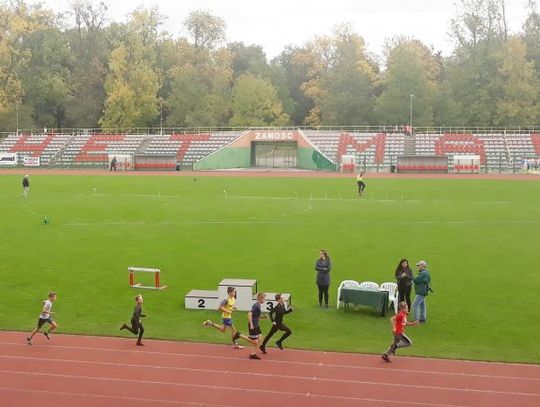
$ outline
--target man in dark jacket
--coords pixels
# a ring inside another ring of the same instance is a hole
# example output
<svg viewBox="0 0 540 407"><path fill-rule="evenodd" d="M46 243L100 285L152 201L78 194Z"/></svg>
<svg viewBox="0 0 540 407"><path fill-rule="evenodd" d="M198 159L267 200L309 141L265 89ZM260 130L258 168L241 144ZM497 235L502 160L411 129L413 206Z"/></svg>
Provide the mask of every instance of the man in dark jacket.
<svg viewBox="0 0 540 407"><path fill-rule="evenodd" d="M25 175L22 182L23 190L23 196L26 198L28 196L30 183L29 182L29 176L27 175Z"/></svg>
<svg viewBox="0 0 540 407"><path fill-rule="evenodd" d="M414 311L415 317L421 324L427 322L427 311L426 298L430 289L430 282L431 280L430 275L427 269L427 264L424 260L420 260L416 265L418 269L418 276L413 279L415 290L416 296L412 306Z"/></svg>
<svg viewBox="0 0 540 407"><path fill-rule="evenodd" d="M276 345L282 350L283 350L282 344L284 340L292 334L292 332L283 322L283 316L293 311L293 307L286 309L282 295L279 293L275 295L275 299L279 303L271 310L269 315L272 322L272 326L271 329L264 339L263 342L259 348L263 354L266 354L266 344L275 333L279 330L284 331L284 333L280 339L276 341Z"/></svg>

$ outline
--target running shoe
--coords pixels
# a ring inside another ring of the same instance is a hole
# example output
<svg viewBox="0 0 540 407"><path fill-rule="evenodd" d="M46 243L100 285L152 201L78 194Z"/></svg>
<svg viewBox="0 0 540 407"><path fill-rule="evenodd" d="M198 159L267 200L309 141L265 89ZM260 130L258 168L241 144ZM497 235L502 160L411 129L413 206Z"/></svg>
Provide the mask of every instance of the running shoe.
<svg viewBox="0 0 540 407"><path fill-rule="evenodd" d="M233 349L243 349L244 347L238 344L239 343L234 343L233 345Z"/></svg>
<svg viewBox="0 0 540 407"><path fill-rule="evenodd" d="M391 361L388 355L384 354L382 355L381 356L384 361L388 363L391 362Z"/></svg>
<svg viewBox="0 0 540 407"><path fill-rule="evenodd" d="M233 336L232 340L235 341L240 338L240 334L241 335L239 331L237 331Z"/></svg>
<svg viewBox="0 0 540 407"><path fill-rule="evenodd" d="M262 359L256 354L250 354L249 357L249 359L260 360Z"/></svg>
<svg viewBox="0 0 540 407"><path fill-rule="evenodd" d="M205 322L204 320L203 326L205 327L209 327L213 326L213 322L210 320L206 320Z"/></svg>
<svg viewBox="0 0 540 407"><path fill-rule="evenodd" d="M26 343L29 345L33 345L33 344L32 340L28 337L26 339Z"/></svg>
<svg viewBox="0 0 540 407"><path fill-rule="evenodd" d="M51 340L51 339L48 332L44 331L46 332L43 332L44 336L49 340Z"/></svg>

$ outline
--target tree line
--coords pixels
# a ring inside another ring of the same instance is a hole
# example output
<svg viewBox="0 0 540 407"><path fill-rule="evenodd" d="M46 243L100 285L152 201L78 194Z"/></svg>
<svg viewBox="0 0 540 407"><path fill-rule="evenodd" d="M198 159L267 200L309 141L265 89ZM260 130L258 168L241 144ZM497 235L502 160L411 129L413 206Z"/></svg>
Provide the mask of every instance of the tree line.
<svg viewBox="0 0 540 407"><path fill-rule="evenodd" d="M226 41L226 21L210 12L201 10L191 12L182 23L187 36L178 38L163 30L164 17L157 8L139 8L132 11L126 23L108 22L106 5L88 0L74 0L68 13L58 14L40 5L31 5L22 0L0 1L0 131L39 128L99 128L244 126L324 126L401 125L409 122L410 106L414 105L414 125L426 126L538 126L540 122L540 16L534 1L528 1L528 14L519 32L508 32L504 0L462 0L449 24L455 45L452 54L446 57L417 39L397 37L387 40L382 57L367 51L364 39L347 24L338 25L331 35L315 37L302 46L288 46L276 57L269 61L260 45Z"/></svg>

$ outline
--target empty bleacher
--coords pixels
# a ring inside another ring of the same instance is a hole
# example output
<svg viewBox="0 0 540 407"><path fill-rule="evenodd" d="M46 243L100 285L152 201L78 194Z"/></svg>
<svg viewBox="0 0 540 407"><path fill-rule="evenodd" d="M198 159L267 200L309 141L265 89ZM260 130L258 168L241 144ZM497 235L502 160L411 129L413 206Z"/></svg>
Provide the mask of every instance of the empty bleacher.
<svg viewBox="0 0 540 407"><path fill-rule="evenodd" d="M340 163L342 155L355 155L358 164L369 166L388 166L396 162L396 156L404 154L405 142L405 135L401 133L390 134L378 133L342 132L330 131L324 130L320 131L304 130L302 133L322 152L330 159L335 162Z"/></svg>
<svg viewBox="0 0 540 407"><path fill-rule="evenodd" d="M478 154L481 158L481 165L493 169L510 166L524 157L540 157L540 134L525 134L517 132L463 133L420 133L410 136L400 133L368 132L333 130L300 130L307 139L333 162L339 163L343 155L355 155L357 164L368 167L387 167L397 162L397 157L405 153L406 139L409 150L418 155L443 155L448 157L450 163L454 154ZM91 135L47 134L12 134L0 141L0 152L19 152L19 165L25 156L40 157L42 166L52 165L66 167L74 166L83 167L107 167L109 155L142 155L151 157L167 156L184 167L189 167L198 161L230 143L244 133L237 131L223 131L219 132L177 133L162 135L95 134Z"/></svg>

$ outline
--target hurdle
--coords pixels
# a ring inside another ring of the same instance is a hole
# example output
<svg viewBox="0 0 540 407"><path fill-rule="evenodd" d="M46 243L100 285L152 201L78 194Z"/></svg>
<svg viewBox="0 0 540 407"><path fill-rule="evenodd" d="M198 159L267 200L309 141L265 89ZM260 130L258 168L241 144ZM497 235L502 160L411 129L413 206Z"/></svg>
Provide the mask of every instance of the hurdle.
<svg viewBox="0 0 540 407"><path fill-rule="evenodd" d="M131 266L133 267L128 267L129 279L129 286L133 288L160 290L167 288L167 285L160 286L160 274L161 270L159 269L148 268L140 267L135 267ZM154 286L148 286L141 283L135 283L135 272L141 272L154 273Z"/></svg>

